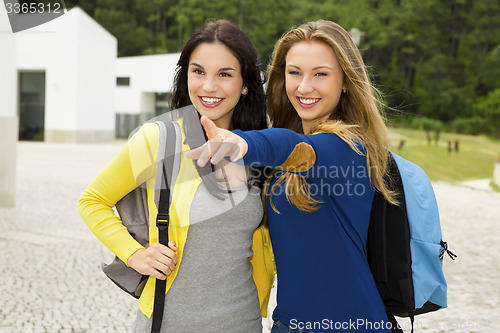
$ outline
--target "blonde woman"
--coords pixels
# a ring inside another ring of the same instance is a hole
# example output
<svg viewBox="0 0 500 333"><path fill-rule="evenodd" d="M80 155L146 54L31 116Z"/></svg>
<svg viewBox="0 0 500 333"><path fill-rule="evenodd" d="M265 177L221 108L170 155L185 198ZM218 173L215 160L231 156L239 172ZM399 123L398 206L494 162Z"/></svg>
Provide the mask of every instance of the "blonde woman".
<svg viewBox="0 0 500 333"><path fill-rule="evenodd" d="M395 202L394 195L383 181L388 159L386 127L382 118L375 88L371 84L358 49L346 31L334 22L320 20L303 24L287 33L277 44L269 71L269 80L267 88L269 117L274 128L260 131L228 131L217 127L207 117L201 119L211 143L190 152L189 157L197 160L198 165L217 163L227 155L233 160L243 159L246 165L267 166L275 169L266 192L267 217L276 264L278 281L277 304L273 314L274 324L272 332L390 332L390 325L367 262L366 242L371 208L375 190L379 191L391 202Z"/></svg>

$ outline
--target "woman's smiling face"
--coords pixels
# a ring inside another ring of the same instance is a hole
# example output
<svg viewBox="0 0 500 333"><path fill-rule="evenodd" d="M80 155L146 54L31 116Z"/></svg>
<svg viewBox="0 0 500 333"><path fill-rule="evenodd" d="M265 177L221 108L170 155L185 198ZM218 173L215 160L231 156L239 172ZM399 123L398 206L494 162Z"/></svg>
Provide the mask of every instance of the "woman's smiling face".
<svg viewBox="0 0 500 333"><path fill-rule="evenodd" d="M304 133L309 133L311 129L321 121L328 118L339 102L343 87L343 72L338 62L336 55L332 49L328 44L317 41L301 41L293 45L288 52L286 56L285 81L286 92L289 99L302 121Z"/></svg>
<svg viewBox="0 0 500 333"><path fill-rule="evenodd" d="M213 121L219 127L227 129L230 128L233 111L239 100L242 93L243 85L243 79L241 73L241 67L238 60L224 44L218 43L201 43L196 47L192 53L189 61L188 78L188 88L189 98L200 114L206 116Z"/></svg>

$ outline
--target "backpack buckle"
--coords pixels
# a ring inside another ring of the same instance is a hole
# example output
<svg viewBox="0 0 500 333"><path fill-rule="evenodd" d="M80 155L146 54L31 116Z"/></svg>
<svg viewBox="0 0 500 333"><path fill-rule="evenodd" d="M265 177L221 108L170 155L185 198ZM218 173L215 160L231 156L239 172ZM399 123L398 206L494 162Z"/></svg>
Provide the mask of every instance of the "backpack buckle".
<svg viewBox="0 0 500 333"><path fill-rule="evenodd" d="M156 219L156 226L161 230L163 230L169 226L169 215L168 213L164 214L162 213L158 213Z"/></svg>
<svg viewBox="0 0 500 333"><path fill-rule="evenodd" d="M442 260L445 252L446 253L447 253L449 257L453 260L455 260L457 257L457 255L456 255L448 249L448 246L446 241L445 243L442 239L440 243L440 244L442 248L440 252L439 259Z"/></svg>

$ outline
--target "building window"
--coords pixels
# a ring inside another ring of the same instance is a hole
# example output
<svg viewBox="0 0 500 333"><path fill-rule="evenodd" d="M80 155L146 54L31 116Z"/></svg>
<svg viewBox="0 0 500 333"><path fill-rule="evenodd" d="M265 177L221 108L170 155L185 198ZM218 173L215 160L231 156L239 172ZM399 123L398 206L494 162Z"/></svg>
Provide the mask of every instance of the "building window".
<svg viewBox="0 0 500 333"><path fill-rule="evenodd" d="M172 93L156 93L155 98L155 116L159 116L160 115L171 110L170 102L171 102L172 97Z"/></svg>
<svg viewBox="0 0 500 333"><path fill-rule="evenodd" d="M24 72L19 72L19 140L40 141L44 141L45 100L45 72Z"/></svg>
<svg viewBox="0 0 500 333"><path fill-rule="evenodd" d="M118 86L130 86L130 77L117 77L116 84Z"/></svg>

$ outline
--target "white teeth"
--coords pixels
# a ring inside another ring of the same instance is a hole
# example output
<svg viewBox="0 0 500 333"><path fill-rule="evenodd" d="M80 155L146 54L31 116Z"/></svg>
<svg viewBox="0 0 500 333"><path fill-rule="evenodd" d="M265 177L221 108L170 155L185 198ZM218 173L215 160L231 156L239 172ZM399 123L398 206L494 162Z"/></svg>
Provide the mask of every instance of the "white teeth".
<svg viewBox="0 0 500 333"><path fill-rule="evenodd" d="M209 104L212 104L220 102L223 99L221 98L215 98L201 97L201 99L205 102Z"/></svg>
<svg viewBox="0 0 500 333"><path fill-rule="evenodd" d="M321 99L317 98L312 99L310 98L299 98L300 102L304 104L312 104L317 102Z"/></svg>

